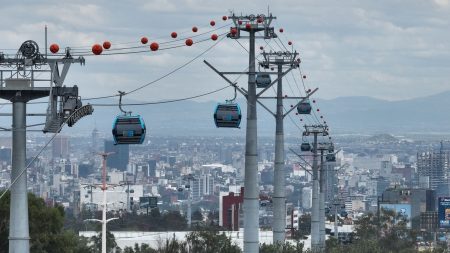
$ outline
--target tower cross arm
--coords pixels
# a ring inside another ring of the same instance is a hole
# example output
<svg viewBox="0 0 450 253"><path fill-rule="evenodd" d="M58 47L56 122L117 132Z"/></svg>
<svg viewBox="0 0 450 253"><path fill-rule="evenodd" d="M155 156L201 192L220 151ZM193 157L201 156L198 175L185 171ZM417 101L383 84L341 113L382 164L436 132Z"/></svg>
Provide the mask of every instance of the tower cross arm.
<svg viewBox="0 0 450 253"><path fill-rule="evenodd" d="M279 76L273 81L265 88L256 95L257 99L258 98L273 85L278 82L279 79L282 78L293 69L296 67L294 66L292 66L284 72L283 73L281 76Z"/></svg>

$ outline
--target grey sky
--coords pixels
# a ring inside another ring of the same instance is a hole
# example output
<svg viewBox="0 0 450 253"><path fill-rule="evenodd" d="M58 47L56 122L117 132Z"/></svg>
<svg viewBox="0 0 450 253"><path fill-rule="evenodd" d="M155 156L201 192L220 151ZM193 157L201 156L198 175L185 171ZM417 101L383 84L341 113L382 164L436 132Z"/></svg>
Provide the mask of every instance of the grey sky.
<svg viewBox="0 0 450 253"><path fill-rule="evenodd" d="M283 27L285 31L281 37L282 41L292 40L296 49L300 51L302 59L302 68L307 77L309 87L320 87L317 97L326 98L357 95L397 100L429 95L450 89L450 0L332 1L302 0L253 1L177 0L89 1L16 1L2 4L2 14L0 18L0 48L17 48L26 39L36 40L43 48L43 32L45 23L49 28L49 43L55 42L62 46L89 46L96 42L111 41L113 45L118 42L138 41L143 34L151 40L168 40L172 31L189 34L189 29L195 25L203 31L209 29L209 20L215 20L219 26L225 23L220 18L231 10L241 13L266 13L268 4L272 13L279 18L274 24L277 29ZM198 54L213 43L209 42L197 45L154 53L118 56L86 57L86 66L73 66L67 84L78 84L83 97L109 95L118 90L129 90L157 78ZM194 95L223 87L226 83L202 63L202 59L207 59L222 71L243 70L248 60L246 52L233 40L225 39L207 55L158 84L133 95L133 99L148 101ZM232 90L228 90L199 100L221 100L232 95ZM245 78L240 78L240 85L245 85ZM265 45L263 40L256 45Z"/></svg>

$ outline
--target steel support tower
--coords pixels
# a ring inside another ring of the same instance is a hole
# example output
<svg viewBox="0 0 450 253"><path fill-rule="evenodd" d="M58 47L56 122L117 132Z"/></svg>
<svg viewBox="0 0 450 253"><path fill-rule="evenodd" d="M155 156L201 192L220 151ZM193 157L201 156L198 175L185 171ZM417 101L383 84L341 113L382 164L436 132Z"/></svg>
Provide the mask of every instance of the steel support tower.
<svg viewBox="0 0 450 253"><path fill-rule="evenodd" d="M259 252L259 194L258 183L257 138L257 114L256 105L258 96L256 92L255 41L258 38L269 39L277 37L271 24L272 20L277 18L271 15L265 16L264 14L254 15L243 15L237 16L233 14L228 18L233 21L234 26L230 28L228 36L232 39L237 39L244 38L249 39L249 59L248 72L220 72L207 62L203 61L218 74L228 82L247 98L246 144L245 159L244 199L243 207L244 213L244 252L249 253L254 253ZM248 86L246 90L239 87L225 76L227 74L235 74L239 75L244 74L248 74ZM248 33L248 36L240 36L243 32ZM264 33L262 35L256 34L260 32Z"/></svg>
<svg viewBox="0 0 450 253"><path fill-rule="evenodd" d="M320 252L324 252L325 248L325 242L320 240L320 219L319 184L319 178L318 155L318 136L328 136L327 126L320 124L318 125L305 125L305 130L303 133L304 136L308 136L313 135L314 138L312 151L313 153L313 162L312 166L313 174L312 204L311 219L311 249L313 253Z"/></svg>
<svg viewBox="0 0 450 253"><path fill-rule="evenodd" d="M277 67L277 77L276 113L269 112L275 116L276 121L275 140L275 151L274 174L274 181L273 208L274 213L273 226L273 243L284 243L285 238L286 220L286 209L285 174L284 167L285 163L284 144L284 127L283 123L284 119L287 114L284 114L283 98L282 79L285 74L294 68L298 67L299 63L295 60L298 54L297 52L270 52L269 53L263 52L264 61L260 63L261 66L267 69L273 66ZM283 74L283 67L288 67L289 69Z"/></svg>
<svg viewBox="0 0 450 253"><path fill-rule="evenodd" d="M320 222L319 229L319 233L320 235L319 240L321 247L321 248L325 249L326 234L325 231L325 186L327 178L326 177L327 173L325 171L325 167L326 159L324 159L326 156L328 152L333 145L332 143L319 143L317 147L318 151L320 151L320 161L319 184L319 212L320 210L319 217Z"/></svg>
<svg viewBox="0 0 450 253"><path fill-rule="evenodd" d="M26 139L26 103L32 100L45 97L50 96L52 101L62 98L58 103L50 103L48 113L42 115L47 117L47 123L53 120L59 124L54 124L56 128L48 129L48 132L59 132L63 123L79 105L77 103L78 91L77 87L62 87L63 82L71 64L77 62L83 64L84 60L82 57L75 59L71 57L69 48L67 49L65 57L57 59L51 59L47 58L47 54L43 55L39 52L39 48L36 42L29 40L23 43L17 53L13 56L4 54L0 52L0 98L12 101L12 161L11 184L10 216L9 235L9 253L28 253L30 249L27 188ZM64 106L68 99L76 103L71 105L68 111L63 111ZM46 73L50 75L49 79L36 78L36 73ZM35 83L45 81L51 84L47 87L35 87ZM57 65L63 63L63 71L60 73ZM50 70L42 69L48 65ZM57 110L58 104L60 105L60 111Z"/></svg>

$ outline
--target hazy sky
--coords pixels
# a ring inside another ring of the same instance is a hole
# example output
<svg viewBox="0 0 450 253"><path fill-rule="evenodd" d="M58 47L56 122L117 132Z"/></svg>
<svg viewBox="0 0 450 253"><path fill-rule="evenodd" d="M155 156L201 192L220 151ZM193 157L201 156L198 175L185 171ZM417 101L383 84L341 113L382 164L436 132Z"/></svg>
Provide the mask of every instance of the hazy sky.
<svg viewBox="0 0 450 253"><path fill-rule="evenodd" d="M283 0L271 1L159 0L109 1L12 1L3 5L0 17L0 49L18 48L24 40L33 39L43 48L44 24L49 27L49 44L55 42L61 47L90 46L95 42L111 41L114 47L116 43L138 41L143 34L153 41L168 41L173 30L188 37L192 26L198 26L202 32L210 29L209 21L214 19L219 26L226 23L220 18L231 10L242 14L267 13L267 6L278 19L273 24L277 29L283 27L285 31L280 38L285 44L290 39L301 54L303 71L307 76L307 84L311 87L320 87L317 97L326 99L343 96L370 96L392 100L397 100L434 94L450 89L450 0L387 0L383 1L339 0ZM192 58L210 46L212 41L192 46L157 52L116 56L86 57L86 66L73 65L65 85L78 84L83 97L109 95L119 90L129 90L155 79ZM237 43L230 39L225 39L206 55L170 77L133 95L133 99L149 101L193 95L223 87L226 83L201 62L205 58L222 71L239 71L244 69L248 60L247 52ZM199 100L221 100L232 95L232 90L228 90ZM244 86L247 78L240 78L239 84ZM265 45L265 41L258 41L256 46ZM290 88L285 85L286 93L290 94ZM277 49L277 44L270 42L273 47ZM247 46L245 40L241 40L242 45Z"/></svg>

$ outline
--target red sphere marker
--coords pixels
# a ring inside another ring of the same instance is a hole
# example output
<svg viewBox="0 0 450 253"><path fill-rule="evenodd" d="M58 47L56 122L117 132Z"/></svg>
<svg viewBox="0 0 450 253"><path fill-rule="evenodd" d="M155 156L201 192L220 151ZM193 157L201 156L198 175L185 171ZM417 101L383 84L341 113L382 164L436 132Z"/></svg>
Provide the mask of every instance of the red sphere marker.
<svg viewBox="0 0 450 253"><path fill-rule="evenodd" d="M258 23L262 23L263 22L263 18L262 17L258 17L257 20Z"/></svg>
<svg viewBox="0 0 450 253"><path fill-rule="evenodd" d="M243 21L242 23L242 20L238 20L238 24L241 25L242 25Z"/></svg>
<svg viewBox="0 0 450 253"><path fill-rule="evenodd" d="M215 41L218 39L218 35L216 34L212 34L211 37L212 40Z"/></svg>
<svg viewBox="0 0 450 253"><path fill-rule="evenodd" d="M193 40L189 38L189 39L186 40L185 43L187 46L192 46L193 44Z"/></svg>
<svg viewBox="0 0 450 253"><path fill-rule="evenodd" d="M313 100L313 103L316 103L316 100Z"/></svg>
<svg viewBox="0 0 450 253"><path fill-rule="evenodd" d="M237 33L237 29L235 28L231 28L230 32L232 35L236 35Z"/></svg>
<svg viewBox="0 0 450 253"><path fill-rule="evenodd" d="M282 29L281 27L279 30L280 33L283 33L284 31L283 27Z"/></svg>
<svg viewBox="0 0 450 253"><path fill-rule="evenodd" d="M142 37L141 40L142 45L143 44L147 44L148 42L148 38L146 37Z"/></svg>
<svg viewBox="0 0 450 253"><path fill-rule="evenodd" d="M50 51L54 54L58 52L59 50L59 46L56 44L51 44L50 47Z"/></svg>
<svg viewBox="0 0 450 253"><path fill-rule="evenodd" d="M192 29L193 32L197 32L198 30L198 28L194 26Z"/></svg>
<svg viewBox="0 0 450 253"><path fill-rule="evenodd" d="M215 26L215 21L213 19L211 22L210 20L210 25L213 26Z"/></svg>
<svg viewBox="0 0 450 253"><path fill-rule="evenodd" d="M317 109L317 112L321 111L319 110L321 109Z"/></svg>
<svg viewBox="0 0 450 253"><path fill-rule="evenodd" d="M225 21L229 18L227 16L223 16L222 19L224 21Z"/></svg>
<svg viewBox="0 0 450 253"><path fill-rule="evenodd" d="M306 79L306 75L303 75L303 79Z"/></svg>
<svg viewBox="0 0 450 253"><path fill-rule="evenodd" d="M290 41L289 40L288 45L292 45L292 42Z"/></svg>
<svg viewBox="0 0 450 253"><path fill-rule="evenodd" d="M249 23L246 24L246 29L251 29L251 24Z"/></svg>
<svg viewBox="0 0 450 253"><path fill-rule="evenodd" d="M108 41L105 41L103 44L103 48L106 49L110 49L111 45L112 44Z"/></svg>
<svg viewBox="0 0 450 253"><path fill-rule="evenodd" d="M98 55L100 55L102 52L103 51L103 47L99 44L95 44L92 46L92 50L93 54Z"/></svg>
<svg viewBox="0 0 450 253"><path fill-rule="evenodd" d="M177 33L176 32L172 32L171 35L172 38L177 38Z"/></svg>
<svg viewBox="0 0 450 253"><path fill-rule="evenodd" d="M262 46L260 46L260 50L263 50L265 48Z"/></svg>
<svg viewBox="0 0 450 253"><path fill-rule="evenodd" d="M155 42L154 42L150 44L150 47L151 51L157 51L159 48L159 44Z"/></svg>

